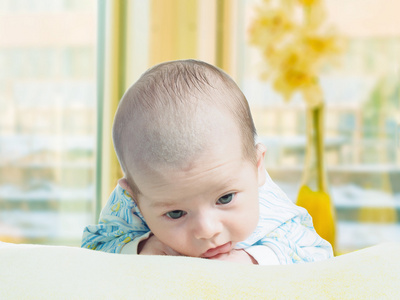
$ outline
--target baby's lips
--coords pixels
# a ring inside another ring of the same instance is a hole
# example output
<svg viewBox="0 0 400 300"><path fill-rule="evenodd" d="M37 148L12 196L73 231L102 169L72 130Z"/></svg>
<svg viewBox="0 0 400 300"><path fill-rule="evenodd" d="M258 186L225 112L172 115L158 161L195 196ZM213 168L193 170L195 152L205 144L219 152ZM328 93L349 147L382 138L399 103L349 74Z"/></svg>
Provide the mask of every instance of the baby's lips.
<svg viewBox="0 0 400 300"><path fill-rule="evenodd" d="M226 253L230 251L232 243L230 242L229 242L215 248L211 248L201 255L201 257L206 258L210 258L216 256L220 254Z"/></svg>

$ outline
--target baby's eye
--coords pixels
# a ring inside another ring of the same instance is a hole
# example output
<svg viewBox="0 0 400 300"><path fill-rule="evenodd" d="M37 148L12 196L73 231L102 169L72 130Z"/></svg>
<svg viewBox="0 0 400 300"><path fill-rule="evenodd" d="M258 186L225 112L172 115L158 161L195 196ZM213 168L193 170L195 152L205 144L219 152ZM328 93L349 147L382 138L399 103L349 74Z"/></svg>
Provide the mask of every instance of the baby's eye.
<svg viewBox="0 0 400 300"><path fill-rule="evenodd" d="M229 194L228 194L219 198L217 202L217 204L223 204L221 205L227 204L231 202L235 194L236 193L231 193Z"/></svg>
<svg viewBox="0 0 400 300"><path fill-rule="evenodd" d="M182 216L186 214L184 211L180 210L176 210L166 213L166 216L172 219L178 219L182 217Z"/></svg>

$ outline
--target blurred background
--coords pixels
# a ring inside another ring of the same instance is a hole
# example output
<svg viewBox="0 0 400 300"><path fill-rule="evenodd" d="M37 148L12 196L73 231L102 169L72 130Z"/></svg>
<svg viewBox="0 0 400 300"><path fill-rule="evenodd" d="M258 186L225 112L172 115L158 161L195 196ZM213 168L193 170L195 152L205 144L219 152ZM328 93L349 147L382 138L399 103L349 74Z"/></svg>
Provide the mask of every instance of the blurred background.
<svg viewBox="0 0 400 300"><path fill-rule="evenodd" d="M248 28L254 17L255 0L98 0L0 0L0 241L19 243L32 243L79 246L83 229L88 224L96 223L101 209L121 174L112 148L111 133L112 120L119 100L126 89L149 67L162 61L187 58L201 59L222 68L235 79L249 101L260 139L268 148L265 164L271 176L295 202L304 165L306 139L305 104L297 93L288 103L268 83L260 79L259 66L264 62L259 50L249 44ZM387 241L400 241L400 21L395 14L400 10L400 2L385 0L325 0L326 18L346 40L346 48L334 65L325 65L320 78L326 105L325 130L325 161L330 193L336 214L336 247L339 254Z"/></svg>

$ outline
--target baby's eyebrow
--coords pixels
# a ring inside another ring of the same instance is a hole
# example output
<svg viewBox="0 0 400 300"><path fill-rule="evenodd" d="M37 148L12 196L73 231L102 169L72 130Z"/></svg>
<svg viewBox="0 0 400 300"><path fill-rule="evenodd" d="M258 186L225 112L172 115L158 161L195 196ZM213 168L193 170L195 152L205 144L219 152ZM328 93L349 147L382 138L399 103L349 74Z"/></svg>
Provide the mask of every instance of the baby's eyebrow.
<svg viewBox="0 0 400 300"><path fill-rule="evenodd" d="M166 208L171 207L177 204L176 202L162 201L152 201L150 204L151 207L156 208Z"/></svg>

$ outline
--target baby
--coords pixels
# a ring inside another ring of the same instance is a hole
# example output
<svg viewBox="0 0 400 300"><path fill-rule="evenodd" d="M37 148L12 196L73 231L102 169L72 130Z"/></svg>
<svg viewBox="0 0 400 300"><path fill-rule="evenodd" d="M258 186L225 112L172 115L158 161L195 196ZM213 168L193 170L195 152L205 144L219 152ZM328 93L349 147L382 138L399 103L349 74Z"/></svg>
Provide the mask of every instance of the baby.
<svg viewBox="0 0 400 300"><path fill-rule="evenodd" d="M265 265L319 261L333 256L331 245L317 235L313 227L311 218L306 210L293 204L283 192L274 184L264 168L265 146L255 143L256 133L247 100L233 80L221 70L204 62L192 60L164 62L148 70L123 96L116 113L113 128L114 145L124 176L119 182L102 212L99 224L88 226L84 230L82 247L116 253L154 255L178 255Z"/></svg>

